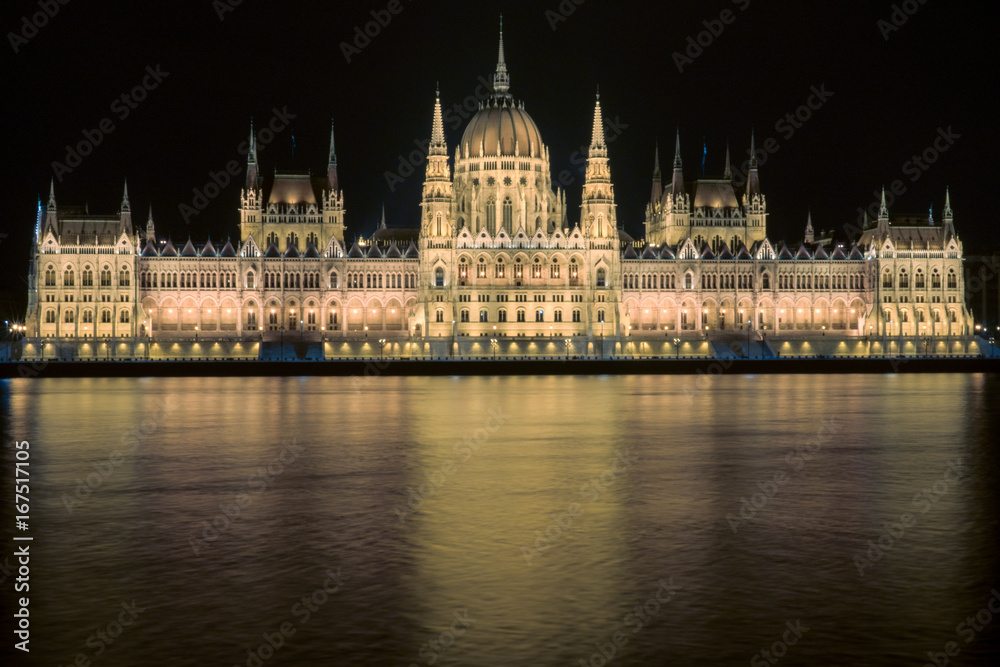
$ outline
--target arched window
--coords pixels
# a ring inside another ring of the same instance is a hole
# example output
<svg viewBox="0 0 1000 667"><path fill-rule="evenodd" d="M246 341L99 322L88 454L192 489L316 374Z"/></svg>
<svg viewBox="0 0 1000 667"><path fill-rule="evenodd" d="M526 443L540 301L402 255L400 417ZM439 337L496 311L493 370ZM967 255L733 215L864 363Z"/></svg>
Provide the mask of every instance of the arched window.
<svg viewBox="0 0 1000 667"><path fill-rule="evenodd" d="M954 269L949 269L947 284L948 289L957 289L957 276Z"/></svg>
<svg viewBox="0 0 1000 667"><path fill-rule="evenodd" d="M506 309L500 309L498 312L498 316L497 321L501 323L507 323L507 313Z"/></svg>
<svg viewBox="0 0 1000 667"><path fill-rule="evenodd" d="M536 322L544 322L544 310L542 309L537 309L536 312Z"/></svg>
<svg viewBox="0 0 1000 667"><path fill-rule="evenodd" d="M480 315L479 320L482 323L487 323L489 320L488 315L488 311L484 309L480 311Z"/></svg>
<svg viewBox="0 0 1000 667"><path fill-rule="evenodd" d="M901 269L899 276L899 289L908 289L909 285L909 279L907 273L905 269Z"/></svg>
<svg viewBox="0 0 1000 667"><path fill-rule="evenodd" d="M890 270L886 270L883 274L883 280L882 287L885 289L891 289L893 286L893 276Z"/></svg>
<svg viewBox="0 0 1000 667"><path fill-rule="evenodd" d="M932 283L932 288L937 289L941 288L941 277L939 271L936 269L934 269L932 275L931 281Z"/></svg>
<svg viewBox="0 0 1000 667"><path fill-rule="evenodd" d="M438 213L436 217L436 223L435 236L439 236L439 237L443 235L443 213Z"/></svg>
<svg viewBox="0 0 1000 667"><path fill-rule="evenodd" d="M129 311L125 310L121 310L120 315L119 322L125 324L130 322L130 318Z"/></svg>
<svg viewBox="0 0 1000 667"><path fill-rule="evenodd" d="M524 323L526 320L526 315L524 310L518 310L517 313L516 321L519 323Z"/></svg>
<svg viewBox="0 0 1000 667"><path fill-rule="evenodd" d="M54 310L47 310L45 314L45 322L49 324L55 323L56 319L56 314Z"/></svg>
<svg viewBox="0 0 1000 667"><path fill-rule="evenodd" d="M435 287L444 287L445 283L445 276L444 269L439 267L435 272Z"/></svg>
<svg viewBox="0 0 1000 667"><path fill-rule="evenodd" d="M492 235L496 233L496 201L492 196L487 200L486 207L486 230Z"/></svg>
<svg viewBox="0 0 1000 667"><path fill-rule="evenodd" d="M605 269L601 268L597 270L597 281L596 285L598 288L602 288L606 287L606 273Z"/></svg>
<svg viewBox="0 0 1000 667"><path fill-rule="evenodd" d="M255 275L252 271L248 273L246 279L246 285L247 289L255 289Z"/></svg>
<svg viewBox="0 0 1000 667"><path fill-rule="evenodd" d="M469 319L470 315L468 310L462 310L460 314L460 321L464 323L468 323L470 321Z"/></svg>
<svg viewBox="0 0 1000 667"><path fill-rule="evenodd" d="M922 270L918 269L915 275L915 289L925 289L925 276Z"/></svg>
<svg viewBox="0 0 1000 667"><path fill-rule="evenodd" d="M443 323L444 321L444 311L440 309L436 311L436 322L439 323Z"/></svg>
<svg viewBox="0 0 1000 667"><path fill-rule="evenodd" d="M503 227L508 230L513 230L513 205L510 197L505 197L503 204Z"/></svg>
<svg viewBox="0 0 1000 667"><path fill-rule="evenodd" d="M480 257L477 272L477 277L484 280L487 276L487 271L484 258Z"/></svg>
<svg viewBox="0 0 1000 667"><path fill-rule="evenodd" d="M71 324L75 322L75 312L72 310L65 310L64 313L64 323Z"/></svg>
<svg viewBox="0 0 1000 667"><path fill-rule="evenodd" d="M687 273L684 280L684 288L688 290L693 289L693 274Z"/></svg>
<svg viewBox="0 0 1000 667"><path fill-rule="evenodd" d="M66 269L64 272L64 286L74 286L74 271L71 269Z"/></svg>
<svg viewBox="0 0 1000 667"><path fill-rule="evenodd" d="M338 275L336 271L333 272L331 272L329 279L329 284L331 289L338 289Z"/></svg>

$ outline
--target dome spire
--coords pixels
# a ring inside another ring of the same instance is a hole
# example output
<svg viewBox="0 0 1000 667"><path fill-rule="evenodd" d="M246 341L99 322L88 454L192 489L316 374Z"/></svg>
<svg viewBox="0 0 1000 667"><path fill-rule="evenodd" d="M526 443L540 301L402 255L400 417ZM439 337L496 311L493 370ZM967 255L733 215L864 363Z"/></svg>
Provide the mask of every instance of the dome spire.
<svg viewBox="0 0 1000 667"><path fill-rule="evenodd" d="M503 38L503 18L501 13L500 22L499 57L496 72L494 76L493 86L495 92L495 96L502 97L508 96L510 80L505 59L505 54Z"/></svg>

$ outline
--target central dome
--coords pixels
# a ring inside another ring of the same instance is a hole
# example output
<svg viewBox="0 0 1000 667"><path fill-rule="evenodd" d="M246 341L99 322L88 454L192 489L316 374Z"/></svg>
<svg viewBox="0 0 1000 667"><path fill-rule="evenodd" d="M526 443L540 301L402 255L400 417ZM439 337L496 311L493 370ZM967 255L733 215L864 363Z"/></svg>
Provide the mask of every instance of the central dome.
<svg viewBox="0 0 1000 667"><path fill-rule="evenodd" d="M462 153L466 157L477 158L481 157L504 156L542 158L542 140L536 124L529 114L520 106L507 97L495 97L483 106L471 120L461 140Z"/></svg>

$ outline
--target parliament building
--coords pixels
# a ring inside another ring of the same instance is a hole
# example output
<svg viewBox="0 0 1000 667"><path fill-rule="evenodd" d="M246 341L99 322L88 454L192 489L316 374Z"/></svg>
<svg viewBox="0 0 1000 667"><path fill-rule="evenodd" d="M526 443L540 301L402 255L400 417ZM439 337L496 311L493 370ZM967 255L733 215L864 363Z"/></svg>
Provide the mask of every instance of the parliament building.
<svg viewBox="0 0 1000 667"><path fill-rule="evenodd" d="M613 174L599 95L596 102L579 215L566 209L566 192L553 181L548 147L524 105L511 95L502 37L492 93L469 122L458 146L447 145L439 96L434 106L418 230L382 227L370 238L349 243L332 129L326 177L281 172L264 179L252 130L246 180L241 199L238 241L175 244L157 236L151 212L143 230L134 219L127 188L118 214L102 216L58 205L54 187L36 219L22 357L32 359L246 359L601 357L956 355L976 353L971 316L964 303L963 255L947 193L942 215L891 220L884 199L878 216L854 240L839 242L815 233L810 222L798 247L771 241L754 146L745 183L737 183L728 164L720 178L685 178L678 137L671 170L662 173L657 153L642 243L625 235L617 218Z"/></svg>

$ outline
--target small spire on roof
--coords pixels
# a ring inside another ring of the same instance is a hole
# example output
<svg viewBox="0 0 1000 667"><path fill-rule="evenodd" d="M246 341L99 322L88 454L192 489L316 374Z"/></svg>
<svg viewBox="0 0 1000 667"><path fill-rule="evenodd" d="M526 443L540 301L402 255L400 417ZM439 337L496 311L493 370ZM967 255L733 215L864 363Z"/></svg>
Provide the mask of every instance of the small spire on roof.
<svg viewBox="0 0 1000 667"><path fill-rule="evenodd" d="M725 167L723 177L728 180L732 180L732 170L731 165L730 150L729 145L727 140L726 152L725 157Z"/></svg>
<svg viewBox="0 0 1000 667"><path fill-rule="evenodd" d="M124 212L130 211L130 205L128 193L127 183L127 179L125 179L122 206L121 210Z"/></svg>

